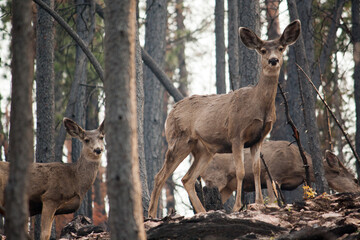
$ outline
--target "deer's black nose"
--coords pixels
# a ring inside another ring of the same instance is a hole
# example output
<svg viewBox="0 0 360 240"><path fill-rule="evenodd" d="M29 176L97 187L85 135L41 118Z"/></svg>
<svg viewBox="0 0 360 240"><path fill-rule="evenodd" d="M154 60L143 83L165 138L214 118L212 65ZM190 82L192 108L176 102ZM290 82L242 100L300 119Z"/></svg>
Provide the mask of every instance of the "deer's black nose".
<svg viewBox="0 0 360 240"><path fill-rule="evenodd" d="M274 66L280 61L276 58L273 58L269 59L268 63L269 61L269 65L270 63L273 67Z"/></svg>
<svg viewBox="0 0 360 240"><path fill-rule="evenodd" d="M94 148L94 152L97 154L101 154L102 150L100 148L96 148L95 150Z"/></svg>

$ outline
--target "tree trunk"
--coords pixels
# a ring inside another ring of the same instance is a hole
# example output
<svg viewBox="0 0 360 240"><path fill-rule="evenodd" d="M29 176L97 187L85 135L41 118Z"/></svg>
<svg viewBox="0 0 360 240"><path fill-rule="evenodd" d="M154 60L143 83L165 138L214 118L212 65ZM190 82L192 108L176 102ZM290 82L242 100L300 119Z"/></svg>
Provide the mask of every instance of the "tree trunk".
<svg viewBox="0 0 360 240"><path fill-rule="evenodd" d="M244 87L250 85L254 85L257 83L260 76L261 67L260 64L260 57L257 52L249 49L239 40L239 69L240 83L241 81L240 87ZM239 27L246 27L250 29L260 36L260 7L259 0L254 0L250 1L246 0L238 0L238 5Z"/></svg>
<svg viewBox="0 0 360 240"><path fill-rule="evenodd" d="M238 0L228 0L228 54L229 76L230 82L230 86L231 90L235 90L240 88L239 69L239 52L238 21Z"/></svg>
<svg viewBox="0 0 360 240"><path fill-rule="evenodd" d="M54 37L53 18L44 10L39 6L37 7L36 42L36 118L37 116L36 125L36 162L44 163L49 162L54 162L55 158L55 121L54 119L55 113L54 82L55 84L54 73ZM41 215L35 217L35 222L34 239L40 239L41 226L40 225ZM54 9L54 0L43 1L51 8ZM52 240L56 238L54 224L53 225L51 236Z"/></svg>
<svg viewBox="0 0 360 240"><path fill-rule="evenodd" d="M142 188L142 197L143 215L146 216L148 215L148 208L150 200L150 196L149 192L148 181L144 148L144 84L143 69L143 65L141 55L141 48L139 38L139 31L137 26L136 29L136 88L137 110L137 130L138 148L138 152L140 172L140 177Z"/></svg>
<svg viewBox="0 0 360 240"><path fill-rule="evenodd" d="M302 86L303 90L302 92L304 101L304 115L308 145L310 154L312 158L313 165L316 185L318 194L321 194L325 192L329 192L329 189L327 181L324 175L324 171L321 152L320 146L319 133L316 121L315 110L315 100L314 91L312 87L305 77L304 73L298 71L298 80ZM304 41L301 35L294 45L296 61L298 65L302 67L308 76L310 72L307 60L305 49ZM299 19L295 0L288 0L288 4L290 15L291 20Z"/></svg>
<svg viewBox="0 0 360 240"><path fill-rule="evenodd" d="M106 115L105 125L107 136L107 157L108 161L107 172L107 184L110 209L109 216L109 223L111 235L111 239L145 239L146 237L143 225L143 218L141 202L141 188L139 176L139 163L137 151L136 100L136 75L135 62L136 28L136 0L130 0L126 1L122 0L106 0L105 28L105 78L104 85L106 97L105 103L106 105L105 111Z"/></svg>
<svg viewBox="0 0 360 240"><path fill-rule="evenodd" d="M74 79L78 79L80 80L75 80L79 85L77 93L77 99L74 106L74 110L72 119L78 123L81 127L85 127L86 117L86 89L83 85L87 83L87 66L88 60L86 56L78 44L76 47L76 64L75 68ZM76 26L77 32L79 36L85 43L88 48L93 38L95 23L95 1L91 0L76 0L76 11L77 15L76 20ZM92 219L91 202L91 193L92 191L91 188L85 196L83 201L80 206L80 208L75 212L75 216L78 215L84 215ZM72 162L76 162L80 156L81 148L81 142L77 139L72 138Z"/></svg>
<svg viewBox="0 0 360 240"><path fill-rule="evenodd" d="M34 45L33 41L34 37L33 30L31 23L32 19L32 1L28 0L14 0L12 3L12 39L11 43L12 61L11 65L12 75L11 107L10 126L10 150L9 154L10 164L10 170L8 182L5 192L6 212L6 217L5 232L8 240L23 240L28 239L27 229L28 223L28 200L26 194L28 174L28 166L34 161L34 146L33 141L34 137L33 128L32 101L32 93L34 70Z"/></svg>
<svg viewBox="0 0 360 240"><path fill-rule="evenodd" d="M154 177L160 168L163 162L162 155L162 142L164 125L163 114L163 104L164 88L148 67L144 67L144 89L146 89L145 93L144 114L144 137L145 155L147 167L149 192L151 193L153 188ZM147 0L147 11L145 35L145 49L159 65L162 69L165 59L166 34L167 20L167 4L166 0Z"/></svg>
<svg viewBox="0 0 360 240"><path fill-rule="evenodd" d="M216 0L215 9L215 34L216 56L216 84L217 94L219 94L226 93L225 76L225 53L224 20L224 0Z"/></svg>
<svg viewBox="0 0 360 240"><path fill-rule="evenodd" d="M355 134L356 150L359 155L360 153L360 9L360 5L358 0L352 0L352 36L354 63L355 64L353 77L354 79L354 94L356 109L356 136ZM358 179L360 175L360 165L356 161L356 166Z"/></svg>

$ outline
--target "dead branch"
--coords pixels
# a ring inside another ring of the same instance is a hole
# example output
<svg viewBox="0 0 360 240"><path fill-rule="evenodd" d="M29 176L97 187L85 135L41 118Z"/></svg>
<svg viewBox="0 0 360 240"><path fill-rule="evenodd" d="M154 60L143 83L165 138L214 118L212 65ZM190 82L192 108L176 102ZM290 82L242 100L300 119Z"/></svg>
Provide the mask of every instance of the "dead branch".
<svg viewBox="0 0 360 240"><path fill-rule="evenodd" d="M295 63L299 69L300 70L302 71L304 75L312 86L323 103L326 107L335 121L337 125L343 134L353 153L357 162L360 164L360 159L357 153L348 136L348 135L343 128L333 112L329 106L321 95L316 87L312 81L309 77L300 66L296 63Z"/></svg>
<svg viewBox="0 0 360 240"><path fill-rule="evenodd" d="M297 143L301 157L303 161L305 170L306 177L306 181L305 183L306 185L310 185L310 180L309 167L307 159L305 155L304 150L301 144L300 140L300 136L299 132L294 123L289 113L289 108L286 96L282 88L280 83L278 83L278 87L282 96L284 100L285 108L285 112L287 119L287 123L291 126L293 133L293 135L292 135L295 139Z"/></svg>
<svg viewBox="0 0 360 240"><path fill-rule="evenodd" d="M271 182L272 183L276 183L275 184L276 188L276 191L274 188L273 184L272 184L273 188L274 195L275 195L278 201L278 205L281 207L283 207L284 202L285 204L285 199L279 186L275 181L273 181L272 177L266 163L264 159L264 157L262 153L260 153L260 157L264 165L266 171L268 175ZM276 193L277 191L279 194L279 195ZM280 198L279 196L280 194ZM269 189L268 190L269 192Z"/></svg>

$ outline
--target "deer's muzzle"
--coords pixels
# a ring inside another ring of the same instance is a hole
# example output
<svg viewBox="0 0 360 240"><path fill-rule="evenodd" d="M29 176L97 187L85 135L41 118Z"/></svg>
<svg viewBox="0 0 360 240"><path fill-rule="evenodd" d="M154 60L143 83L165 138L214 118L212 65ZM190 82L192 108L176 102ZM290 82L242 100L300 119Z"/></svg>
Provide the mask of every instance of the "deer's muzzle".
<svg viewBox="0 0 360 240"><path fill-rule="evenodd" d="M98 148L97 148L93 150L95 151L94 152L99 155L100 153L101 155L102 149Z"/></svg>
<svg viewBox="0 0 360 240"><path fill-rule="evenodd" d="M268 63L272 65L273 66L275 66L278 62L279 64L279 59L275 58L270 58L272 59L269 59Z"/></svg>

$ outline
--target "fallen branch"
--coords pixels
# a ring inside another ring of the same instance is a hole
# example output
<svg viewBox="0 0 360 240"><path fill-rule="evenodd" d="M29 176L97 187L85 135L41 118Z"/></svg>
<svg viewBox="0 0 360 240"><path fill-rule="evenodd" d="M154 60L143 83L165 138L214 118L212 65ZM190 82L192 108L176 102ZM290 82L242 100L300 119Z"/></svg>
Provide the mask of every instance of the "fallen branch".
<svg viewBox="0 0 360 240"><path fill-rule="evenodd" d="M296 63L295 63L299 69L303 72L304 75L312 86L321 100L328 110L343 134L353 153L353 154L355 157L357 162L360 164L360 159L357 153L348 136L348 135L342 127L340 123L329 106L321 95L316 87L312 81L309 77L300 66Z"/></svg>
<svg viewBox="0 0 360 240"><path fill-rule="evenodd" d="M278 87L282 96L284 100L285 109L285 113L287 118L287 122L291 127L293 132L293 136L295 139L297 143L301 157L302 158L305 170L306 178L305 183L306 185L310 185L310 180L309 167L307 159L305 155L304 150L301 144L299 131L298 130L295 125L289 113L289 108L286 96L282 88L280 83L278 83Z"/></svg>

